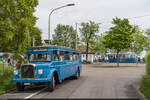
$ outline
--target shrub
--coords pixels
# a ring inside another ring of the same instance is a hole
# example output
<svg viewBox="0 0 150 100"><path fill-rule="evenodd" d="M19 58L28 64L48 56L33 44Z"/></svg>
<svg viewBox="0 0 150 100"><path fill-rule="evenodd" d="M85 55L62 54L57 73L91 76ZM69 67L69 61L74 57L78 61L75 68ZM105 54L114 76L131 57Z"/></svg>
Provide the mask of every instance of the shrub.
<svg viewBox="0 0 150 100"><path fill-rule="evenodd" d="M150 99L150 50L146 55L145 60L146 58L146 74L145 75L142 79L140 83L140 90L144 95L146 98Z"/></svg>
<svg viewBox="0 0 150 100"><path fill-rule="evenodd" d="M150 50L146 55L145 60L146 58L146 77L150 79Z"/></svg>
<svg viewBox="0 0 150 100"><path fill-rule="evenodd" d="M9 90L15 88L15 83L12 82L13 68L12 67L9 67L5 68L4 72L1 72L4 70L0 70L0 73L4 73L5 74L0 74L0 94L4 93Z"/></svg>

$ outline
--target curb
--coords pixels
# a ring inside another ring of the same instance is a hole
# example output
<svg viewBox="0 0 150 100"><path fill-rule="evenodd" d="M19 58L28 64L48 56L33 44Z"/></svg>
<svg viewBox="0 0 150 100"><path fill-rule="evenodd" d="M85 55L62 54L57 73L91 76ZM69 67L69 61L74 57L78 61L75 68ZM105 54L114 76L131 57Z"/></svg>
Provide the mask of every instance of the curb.
<svg viewBox="0 0 150 100"><path fill-rule="evenodd" d="M0 94L1 95L8 93L17 89L15 88L8 90L3 93Z"/></svg>
<svg viewBox="0 0 150 100"><path fill-rule="evenodd" d="M142 99L146 100L146 98L143 93L139 90L139 86L133 85L133 86L141 97L140 99Z"/></svg>
<svg viewBox="0 0 150 100"><path fill-rule="evenodd" d="M4 93L6 93L16 90L16 88L14 88L12 89L8 90Z"/></svg>

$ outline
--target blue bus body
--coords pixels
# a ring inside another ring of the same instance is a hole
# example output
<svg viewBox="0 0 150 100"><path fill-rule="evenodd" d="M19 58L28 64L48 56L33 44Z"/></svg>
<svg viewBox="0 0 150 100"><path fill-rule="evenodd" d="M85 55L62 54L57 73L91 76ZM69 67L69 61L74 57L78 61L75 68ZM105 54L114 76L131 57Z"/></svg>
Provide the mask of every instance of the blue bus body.
<svg viewBox="0 0 150 100"><path fill-rule="evenodd" d="M136 54L132 52L128 53L129 52L125 52L123 53L119 53L118 56L119 54L119 62L122 63L136 63L137 59L137 58ZM115 54L109 53L111 54L107 54L108 58L107 62L105 59L105 62L116 63L117 61L117 57L116 56L117 54Z"/></svg>
<svg viewBox="0 0 150 100"><path fill-rule="evenodd" d="M69 48L53 46L41 46L37 47L32 47L28 49L28 59L29 63L27 64L21 65L21 67L16 69L15 69L13 77L13 82L20 83L20 84L25 83L37 83L44 82L44 83L52 81L54 74L57 78L56 82L57 81L60 83L66 78L73 76L77 76L78 72L77 74L78 69L81 73L82 70L81 57L80 51ZM45 58L49 60L46 60L42 61L41 59ZM41 58L40 60L40 57L43 57L43 58ZM33 75L30 75L31 74Z"/></svg>

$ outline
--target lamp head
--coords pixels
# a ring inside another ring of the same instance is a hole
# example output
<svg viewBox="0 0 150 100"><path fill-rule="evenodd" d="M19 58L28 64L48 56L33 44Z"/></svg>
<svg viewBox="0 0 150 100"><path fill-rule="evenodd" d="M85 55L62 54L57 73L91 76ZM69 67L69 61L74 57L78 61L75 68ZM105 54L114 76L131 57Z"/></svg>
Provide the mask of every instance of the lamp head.
<svg viewBox="0 0 150 100"><path fill-rule="evenodd" d="M73 3L72 4L68 4L65 6L74 6L76 4Z"/></svg>

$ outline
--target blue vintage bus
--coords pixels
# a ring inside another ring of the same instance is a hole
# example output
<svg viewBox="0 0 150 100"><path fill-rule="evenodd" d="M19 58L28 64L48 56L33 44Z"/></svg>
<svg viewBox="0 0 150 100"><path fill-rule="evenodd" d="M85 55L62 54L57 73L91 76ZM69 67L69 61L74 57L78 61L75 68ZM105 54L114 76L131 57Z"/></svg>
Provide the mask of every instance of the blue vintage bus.
<svg viewBox="0 0 150 100"><path fill-rule="evenodd" d="M136 63L137 59L137 55L133 52L121 52L118 54L119 56L119 62L122 63ZM105 62L116 63L117 62L117 54L115 53L108 53L106 54L108 58L107 62L105 59Z"/></svg>
<svg viewBox="0 0 150 100"><path fill-rule="evenodd" d="M23 91L26 85L27 84L42 83L47 85L50 91L53 91L57 83L60 83L65 79L72 76L77 79L80 77L80 72L82 71L81 56L81 52L78 50L73 49L64 47L52 46L38 46L36 47L32 47L28 49L28 64L23 64L14 68L13 82L16 82L16 86L18 91Z"/></svg>

